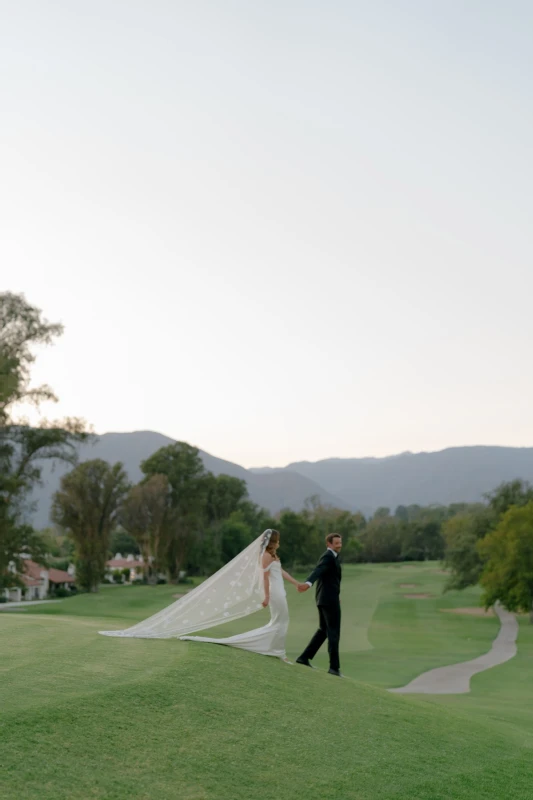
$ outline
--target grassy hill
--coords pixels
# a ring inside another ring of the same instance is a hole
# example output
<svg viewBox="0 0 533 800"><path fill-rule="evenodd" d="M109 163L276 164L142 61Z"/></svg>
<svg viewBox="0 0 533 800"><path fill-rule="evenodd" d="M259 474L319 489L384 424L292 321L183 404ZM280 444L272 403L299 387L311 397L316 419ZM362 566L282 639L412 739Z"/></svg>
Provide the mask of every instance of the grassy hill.
<svg viewBox="0 0 533 800"><path fill-rule="evenodd" d="M347 567L343 590L342 664L347 680L228 648L175 641L123 640L98 637L97 630L129 625L170 602L177 587L109 587L96 596L85 595L53 605L0 613L2 651L0 691L0 796L18 798L118 798L185 800L295 800L302 797L368 800L493 800L511 795L519 800L531 797L530 765L533 752L532 689L527 678L533 652L533 637L528 625L521 626L518 658L474 678L471 695L439 698L399 697L386 692L386 688L403 684L423 670L484 653L497 630L496 620L444 613L440 609L476 605L476 593L440 595L443 578L436 565ZM290 592L291 618L289 653L295 656L315 626L315 610L310 596ZM227 626L230 633L250 627L250 619ZM417 601L403 596L409 592L433 595ZM316 663L325 667L325 654Z"/></svg>

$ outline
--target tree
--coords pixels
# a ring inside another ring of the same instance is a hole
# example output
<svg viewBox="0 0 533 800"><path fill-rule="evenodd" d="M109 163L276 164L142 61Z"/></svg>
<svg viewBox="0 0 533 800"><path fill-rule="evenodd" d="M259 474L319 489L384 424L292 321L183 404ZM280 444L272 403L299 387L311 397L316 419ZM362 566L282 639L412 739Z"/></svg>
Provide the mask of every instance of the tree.
<svg viewBox="0 0 533 800"><path fill-rule="evenodd" d="M533 487L527 482L517 479L506 483L503 483L493 491L485 495L490 507L499 518L508 511L507 510L513 506L522 506L533 501Z"/></svg>
<svg viewBox="0 0 533 800"><path fill-rule="evenodd" d="M161 553L167 532L166 528L169 518L169 505L170 489L167 475L153 474L139 484L131 488L123 504L120 516L122 523L138 545L142 554L146 569L148 582L156 584L158 568L161 559Z"/></svg>
<svg viewBox="0 0 533 800"><path fill-rule="evenodd" d="M205 470L198 449L184 442L178 443L162 448L141 464L141 468L146 477L125 504L123 524L140 543L149 527L146 521L146 487L149 480L163 477L167 482L166 508L157 546L151 548L151 557L156 557L160 568L165 569L170 580L176 580L182 569L194 574L208 573L220 567L226 561L226 554L234 551L234 545L230 541L232 528L236 541L247 541L250 537L254 538L266 527L273 526L270 518L265 512L247 500L247 487L245 481L226 475L215 476ZM231 518L231 526L224 525Z"/></svg>
<svg viewBox="0 0 533 800"><path fill-rule="evenodd" d="M313 503L311 508L307 504L307 510L301 513L310 520L318 535L318 539L323 547L326 534L334 532L339 533L343 539L343 561L347 563L358 561L362 547L358 535L367 523L364 517L360 512L354 513L328 506L324 506L319 503Z"/></svg>
<svg viewBox="0 0 533 800"><path fill-rule="evenodd" d="M248 526L250 530L251 540L255 538L265 530L272 528L276 528L276 520L271 516L269 512L248 500L242 500L239 504L237 511L233 512L232 517L233 519L237 518Z"/></svg>
<svg viewBox="0 0 533 800"><path fill-rule="evenodd" d="M497 526L501 518L511 507L522 507L533 500L533 487L525 481L517 479L502 484L493 491L485 495L488 506L479 504L475 505L455 504L447 509L449 519L443 524L443 535L446 543L445 556L445 565L451 569L451 577L447 585L447 589L461 589L478 583L483 567L477 543Z"/></svg>
<svg viewBox="0 0 533 800"><path fill-rule="evenodd" d="M229 541L233 535L236 541L248 541L250 531L242 520L233 519L233 526L227 521L237 512L247 495L246 482L232 476L224 475L215 476L208 472L202 478L205 490L205 500L202 512L202 524L189 542L183 562L183 567L191 574L212 574L230 559L225 557L224 551L232 553L235 548Z"/></svg>
<svg viewBox="0 0 533 800"><path fill-rule="evenodd" d="M221 560L223 564L229 562L252 542L259 534L259 533L251 529L242 518L241 512L236 511L226 520L221 523L220 530L220 538Z"/></svg>
<svg viewBox="0 0 533 800"><path fill-rule="evenodd" d="M6 425L10 422L11 409L16 403L29 401L37 405L44 400L54 400L55 396L50 388L46 385L30 388L30 368L35 359L31 348L36 345L48 345L63 332L63 326L57 323L53 324L44 319L40 310L28 304L24 296L6 292L0 294L0 425Z"/></svg>
<svg viewBox="0 0 533 800"><path fill-rule="evenodd" d="M375 512L373 516L374 519L386 518L390 517L390 508L386 507L379 507Z"/></svg>
<svg viewBox="0 0 533 800"><path fill-rule="evenodd" d="M145 476L162 475L166 476L169 486L169 504L168 515L165 526L165 537L161 544L161 558L171 580L176 580L203 529L205 521L205 512L208 490L206 475L198 449L184 442L177 442L159 450L140 465Z"/></svg>
<svg viewBox="0 0 533 800"><path fill-rule="evenodd" d="M14 584L14 574L23 572L23 556L43 557L42 544L39 538L24 521L29 493L41 476L41 462L45 459L59 459L76 463L76 444L87 437L82 423L74 418L53 423L43 420L36 429L29 427L24 420L14 419L13 410L18 403L29 402L38 407L42 401L56 399L49 386L30 387L31 366L35 359L32 348L37 345L49 345L63 330L61 325L50 323L43 318L40 310L30 305L23 296L0 292L0 589Z"/></svg>
<svg viewBox="0 0 533 800"><path fill-rule="evenodd" d="M81 587L88 591L96 592L103 578L111 540L111 534L117 524L121 505L129 489L127 477L122 464L118 463L113 466L102 460L96 459L82 463L62 478L60 489L54 495L52 510L53 520L67 531L74 541L76 550L76 570L77 580Z"/></svg>
<svg viewBox="0 0 533 800"><path fill-rule="evenodd" d="M480 579L484 592L483 598L486 609L499 600L509 611L528 612L530 616L530 621L533 625L533 500L522 506L511 506L498 523L497 527L486 536L477 546L484 564Z"/></svg>
<svg viewBox="0 0 533 800"><path fill-rule="evenodd" d="M286 510L279 517L279 528L281 536L280 553L281 560L288 565L309 565L317 559L324 547L323 541L311 515L301 514Z"/></svg>
<svg viewBox="0 0 533 800"><path fill-rule="evenodd" d="M122 555L132 554L138 556L141 552L138 542L122 527L120 526L112 533L110 548L110 552L113 556L118 553Z"/></svg>
<svg viewBox="0 0 533 800"><path fill-rule="evenodd" d="M41 539L43 547L47 555L53 558L62 558L65 554L62 547L63 541L60 536L57 535L55 528L43 528L45 529L35 533Z"/></svg>
<svg viewBox="0 0 533 800"><path fill-rule="evenodd" d="M12 524L8 518L7 525L4 519L0 533L0 589L9 588L16 586L23 586L19 576L24 573L24 563L25 557L30 556L41 564L46 565L47 558L45 544L39 535L28 525L22 523Z"/></svg>
<svg viewBox="0 0 533 800"><path fill-rule="evenodd" d="M362 530L359 537L362 547L360 557L363 562L395 562L401 560L405 532L407 525L394 517L384 515L373 518Z"/></svg>
<svg viewBox="0 0 533 800"><path fill-rule="evenodd" d="M430 519L426 520L421 519L420 521L416 522L405 523L401 557L404 560L418 561L442 559L444 552L444 541L441 532L441 525L438 521Z"/></svg>
<svg viewBox="0 0 533 800"><path fill-rule="evenodd" d="M479 551L477 546L479 541L485 537L494 524L495 515L492 509L479 505L472 508L468 511L460 513L450 518L443 524L442 533L446 546L444 558L444 565L451 570L451 576L447 584L447 589L463 589L471 585L477 584L482 570L482 563Z"/></svg>
<svg viewBox="0 0 533 800"><path fill-rule="evenodd" d="M409 509L403 505L399 505L396 509L394 515L396 518L404 522L409 521Z"/></svg>
<svg viewBox="0 0 533 800"><path fill-rule="evenodd" d="M206 514L208 523L217 523L228 518L232 513L238 509L239 505L248 495L247 485L245 481L234 477L222 474L216 477L212 473L207 473L205 477L206 489Z"/></svg>

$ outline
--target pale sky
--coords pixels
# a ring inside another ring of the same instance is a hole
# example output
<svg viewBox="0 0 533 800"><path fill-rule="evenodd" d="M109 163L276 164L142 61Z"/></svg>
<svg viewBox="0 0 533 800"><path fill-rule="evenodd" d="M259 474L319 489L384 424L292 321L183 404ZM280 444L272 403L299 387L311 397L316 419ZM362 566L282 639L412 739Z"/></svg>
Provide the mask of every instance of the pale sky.
<svg viewBox="0 0 533 800"><path fill-rule="evenodd" d="M40 355L33 376L52 385L61 400L45 414L82 416L99 432L153 429L247 466L436 449L465 444L533 445L533 250L531 224L533 217L533 3L528 0L300 0L0 0L0 289L22 292L52 320L65 323L64 338Z"/></svg>

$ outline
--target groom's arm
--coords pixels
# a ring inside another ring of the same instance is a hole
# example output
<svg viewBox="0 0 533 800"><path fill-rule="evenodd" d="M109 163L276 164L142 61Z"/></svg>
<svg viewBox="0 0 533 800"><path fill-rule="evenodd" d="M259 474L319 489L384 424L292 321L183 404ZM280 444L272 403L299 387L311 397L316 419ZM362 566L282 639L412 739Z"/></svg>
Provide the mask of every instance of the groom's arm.
<svg viewBox="0 0 533 800"><path fill-rule="evenodd" d="M329 560L331 557L328 551L326 551L319 561L317 565L305 582L305 583L311 587L323 574L326 570L328 566Z"/></svg>

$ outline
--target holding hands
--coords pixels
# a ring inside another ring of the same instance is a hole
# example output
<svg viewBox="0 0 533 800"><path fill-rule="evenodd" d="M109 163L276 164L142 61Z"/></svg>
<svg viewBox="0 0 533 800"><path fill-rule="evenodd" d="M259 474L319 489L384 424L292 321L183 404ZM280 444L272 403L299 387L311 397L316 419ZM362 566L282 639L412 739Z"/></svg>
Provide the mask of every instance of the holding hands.
<svg viewBox="0 0 533 800"><path fill-rule="evenodd" d="M308 583L301 583L297 584L297 589L299 593L302 593L307 591L310 587Z"/></svg>

